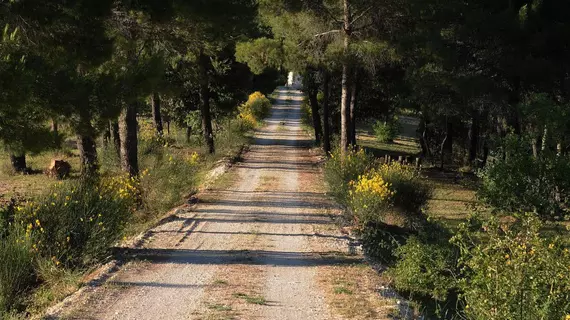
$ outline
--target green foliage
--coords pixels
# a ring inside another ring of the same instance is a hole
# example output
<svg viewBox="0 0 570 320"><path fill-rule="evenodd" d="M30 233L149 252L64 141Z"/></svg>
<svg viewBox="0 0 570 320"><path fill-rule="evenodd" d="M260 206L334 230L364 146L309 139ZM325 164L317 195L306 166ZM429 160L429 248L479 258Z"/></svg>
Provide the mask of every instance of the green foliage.
<svg viewBox="0 0 570 320"><path fill-rule="evenodd" d="M499 154L490 164L479 173L482 180L479 191L480 198L486 203L500 210L507 211L534 211L546 218L561 218L567 215L567 209L568 193L570 189L570 162L567 156L561 156L548 152L542 154L535 158L530 151L530 143L510 135L505 141L503 155Z"/></svg>
<svg viewBox="0 0 570 320"><path fill-rule="evenodd" d="M280 68L284 59L284 54L281 42L275 39L270 39L263 37L246 42L238 43L236 46L236 61L247 64L254 74L260 74L264 72L266 68Z"/></svg>
<svg viewBox="0 0 570 320"><path fill-rule="evenodd" d="M397 117L389 121L376 121L373 126L373 130L375 135L379 142L387 143L391 143L396 138L399 133L401 129L398 118Z"/></svg>
<svg viewBox="0 0 570 320"><path fill-rule="evenodd" d="M373 165L372 157L364 152L364 150L355 151L349 150L342 160L339 149L335 149L331 154L329 159L324 166L324 179L327 184L329 194L339 202L340 204L348 206L349 202L350 182L355 180Z"/></svg>
<svg viewBox="0 0 570 320"><path fill-rule="evenodd" d="M451 301L455 301L457 297L451 297L456 291L457 284L456 280L458 252L457 248L448 243L446 237L432 243L426 241L420 237L416 236L411 236L404 245L396 249L396 253L398 260L394 267L389 270L388 274L397 290L410 293L411 298L420 299L424 297L435 300L437 304L447 304ZM447 308L440 306L441 312Z"/></svg>
<svg viewBox="0 0 570 320"><path fill-rule="evenodd" d="M407 166L394 162L388 165L384 164L377 168L378 175L381 175L384 181L391 185L391 189L394 190L393 203L395 210L406 217L408 226L415 228L420 228L425 221L424 213L428 201L432 195L432 191L429 185L424 182L419 171L410 166Z"/></svg>
<svg viewBox="0 0 570 320"><path fill-rule="evenodd" d="M19 308L24 301L24 294L36 283L36 277L34 271L34 257L31 239L25 235L21 226L17 225L13 225L6 230L8 234L0 238L0 317L14 308Z"/></svg>
<svg viewBox="0 0 570 320"><path fill-rule="evenodd" d="M56 185L41 197L18 208L17 221L22 221L26 228L27 234L33 237L35 247L41 256L71 268L90 266L106 256L110 249L111 245L121 238L122 231L137 205L139 193L136 181L120 176L100 181L71 181Z"/></svg>
<svg viewBox="0 0 570 320"><path fill-rule="evenodd" d="M396 250L402 245L406 243L406 240L409 236L409 231L399 227L385 224L383 223L369 223L362 228L359 232L359 236L362 241L362 247L367 256L371 257L387 265L392 265L397 259Z"/></svg>
<svg viewBox="0 0 570 320"><path fill-rule="evenodd" d="M465 304L464 312L467 318L479 320L488 319L514 319L518 320L545 319L559 320L570 314L570 253L561 238L545 236L541 231L545 226L535 214L520 215L515 222L501 223L498 219L494 218L484 222L473 221L469 224L464 224L454 239L454 243L461 249L460 265L462 272L458 284L462 291L462 298Z"/></svg>
<svg viewBox="0 0 570 320"><path fill-rule="evenodd" d="M200 156L196 153L181 153L174 150L162 147L162 151L157 151L150 157L145 160L145 165L148 166L142 174L140 185L144 196L143 198L145 210L153 214L162 214L182 202L185 196L195 190L199 177L197 174L200 168L199 159Z"/></svg>
<svg viewBox="0 0 570 320"><path fill-rule="evenodd" d="M308 102L308 101L305 100L301 105L301 120L303 125L309 127L313 126L312 110Z"/></svg>

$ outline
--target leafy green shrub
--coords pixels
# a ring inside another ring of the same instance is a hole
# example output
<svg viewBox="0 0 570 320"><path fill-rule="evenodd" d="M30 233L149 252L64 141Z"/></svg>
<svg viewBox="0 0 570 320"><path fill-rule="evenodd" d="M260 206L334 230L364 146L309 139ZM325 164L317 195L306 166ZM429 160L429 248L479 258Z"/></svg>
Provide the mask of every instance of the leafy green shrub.
<svg viewBox="0 0 570 320"><path fill-rule="evenodd" d="M546 319L559 320L570 314L570 253L561 238L545 236L540 232L544 225L535 214L528 214L519 217L512 223L501 223L496 217L482 223L475 221L470 226L464 223L453 240L461 249L461 260L462 273L459 282L465 304L464 313L467 318L479 320L488 319Z"/></svg>
<svg viewBox="0 0 570 320"><path fill-rule="evenodd" d="M179 204L183 201L185 195L191 193L196 186L198 178L197 173L200 167L198 162L200 157L197 153L182 154L174 152L170 152L154 158L149 164L149 169L141 171L141 188L143 192L145 208L151 213L163 213Z"/></svg>
<svg viewBox="0 0 570 320"><path fill-rule="evenodd" d="M535 159L529 149L530 145L510 136L505 143L506 157L498 157L479 173L482 181L478 194L484 202L500 210L508 212L536 212L542 216L550 218L556 217L560 218L567 214L568 202L570 198L570 160L565 156L558 156L554 154L545 153Z"/></svg>
<svg viewBox="0 0 570 320"><path fill-rule="evenodd" d="M84 267L96 262L108 253L111 245L120 239L124 227L136 207L139 200L139 191L136 181L127 177L120 176L99 181L72 181L56 185L46 194L34 202L28 202L24 207L19 208L18 221L23 221L28 235L33 235L35 248L41 255L67 267Z"/></svg>
<svg viewBox="0 0 570 320"><path fill-rule="evenodd" d="M12 225L9 229L6 236L0 239L0 316L14 308L18 308L23 301L23 295L33 286L36 281L34 270L34 260L33 247L31 238L26 236L23 228L18 225Z"/></svg>
<svg viewBox="0 0 570 320"><path fill-rule="evenodd" d="M457 299L457 283L455 277L457 273L457 261L459 253L456 247L450 244L445 237L437 241L428 241L420 236L411 236L405 244L396 249L397 263L387 272L397 290L409 293L411 299L432 301L424 304L425 313L436 315L441 318L455 308Z"/></svg>
<svg viewBox="0 0 570 320"><path fill-rule="evenodd" d="M421 228L425 221L425 217L423 213L432 194L432 190L422 179L420 173L411 166L406 166L396 162L389 164L383 164L376 169L377 173L389 184L394 191L393 200L393 205L396 211L405 216L410 227L417 228Z"/></svg>
<svg viewBox="0 0 570 320"><path fill-rule="evenodd" d="M396 249L405 243L410 234L410 231L396 226L386 224L379 222L375 223L369 223L359 230L359 236L362 242L362 246L365 254L381 262L386 265L391 265L397 260Z"/></svg>
<svg viewBox="0 0 570 320"><path fill-rule="evenodd" d="M301 118L303 125L307 126L311 126L313 125L312 120L313 119L312 110L308 102L308 101L305 100L301 105Z"/></svg>
<svg viewBox="0 0 570 320"><path fill-rule="evenodd" d="M343 160L340 154L340 150L336 149L331 153L330 157L324 166L324 177L328 187L329 192L341 205L349 205L349 192L351 188L350 182L355 180L373 165L373 158L362 150L356 151L348 150Z"/></svg>
<svg viewBox="0 0 570 320"><path fill-rule="evenodd" d="M389 121L376 121L373 126L373 130L376 137L378 141L386 143L391 143L396 137L400 132L401 128L399 121L397 117Z"/></svg>

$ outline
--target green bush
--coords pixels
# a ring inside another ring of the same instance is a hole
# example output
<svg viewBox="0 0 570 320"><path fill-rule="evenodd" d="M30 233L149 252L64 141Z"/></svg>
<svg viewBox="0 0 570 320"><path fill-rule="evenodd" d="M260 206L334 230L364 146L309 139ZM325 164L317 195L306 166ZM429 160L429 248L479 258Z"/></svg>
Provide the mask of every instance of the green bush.
<svg viewBox="0 0 570 320"><path fill-rule="evenodd" d="M397 117L388 121L376 121L373 127L374 134L378 141L386 143L391 143L397 136L400 132L401 128L399 121Z"/></svg>
<svg viewBox="0 0 570 320"><path fill-rule="evenodd" d="M465 306L464 311L466 319L485 320L513 319L518 320L545 319L560 320L570 314L570 253L561 238L545 236L541 231L545 226L535 214L529 214L518 217L513 223L501 223L496 217L482 223L472 222L471 226L464 224L453 240L461 249L460 265L463 270L459 282Z"/></svg>
<svg viewBox="0 0 570 320"><path fill-rule="evenodd" d="M363 251L366 255L375 259L381 262L385 265L392 265L397 259L396 252L397 248L406 243L406 241L410 234L409 230L395 226L378 222L376 223L370 223L361 228L358 234L362 242Z"/></svg>
<svg viewBox="0 0 570 320"><path fill-rule="evenodd" d="M163 153L158 154L147 163L149 170L144 170L141 174L141 186L144 196L144 207L151 213L164 213L182 202L185 196L191 193L196 186L198 178L197 173L200 167L198 163L199 157L198 153L184 154L177 153L175 150L164 149Z"/></svg>
<svg viewBox="0 0 570 320"><path fill-rule="evenodd" d="M345 159L341 159L340 150L336 149L331 153L330 157L324 166L324 177L328 187L329 194L338 201L337 202L348 207L349 201L349 192L351 188L350 182L355 180L373 165L373 158L362 150L356 151L348 150Z"/></svg>
<svg viewBox="0 0 570 320"><path fill-rule="evenodd" d="M457 288L458 284L455 277L457 273L457 261L459 254L457 248L450 244L445 237L436 241L428 241L420 236L411 236L405 244L396 249L395 253L398 258L397 263L387 272L397 290L407 293L412 300L427 301L424 305L424 313L437 316L440 320L455 310L457 299Z"/></svg>
<svg viewBox="0 0 570 320"><path fill-rule="evenodd" d="M482 182L478 194L484 202L500 210L508 212L536 212L545 218L561 218L567 215L568 202L570 198L570 160L565 156L560 156L546 152L535 159L530 149L530 144L510 136L505 142L504 150L506 157L496 156L492 162L483 170L479 173Z"/></svg>
<svg viewBox="0 0 570 320"><path fill-rule="evenodd" d="M41 256L70 268L85 267L97 262L108 253L111 245L121 238L123 229L136 207L140 195L135 181L127 177L118 176L114 178L98 181L71 181L55 185L48 193L39 198L34 202L29 202L24 206L19 208L17 220L23 222L26 227L27 234L33 236L34 246Z"/></svg>
<svg viewBox="0 0 570 320"><path fill-rule="evenodd" d="M397 163L385 164L380 166L376 169L378 173L391 187L394 191L393 202L394 209L401 215L405 217L408 226L414 229L422 229L425 219L424 212L427 206L428 201L432 195L432 189L422 179L420 172L409 166L407 166Z"/></svg>
<svg viewBox="0 0 570 320"><path fill-rule="evenodd" d="M301 117L303 125L307 126L308 127L312 127L313 125L313 119L312 110L308 102L308 101L305 100L301 105Z"/></svg>
<svg viewBox="0 0 570 320"><path fill-rule="evenodd" d="M0 317L14 308L19 308L23 301L24 294L36 283L36 277L34 271L34 257L32 239L26 236L23 228L18 225L12 225L6 232L4 237L0 238Z"/></svg>

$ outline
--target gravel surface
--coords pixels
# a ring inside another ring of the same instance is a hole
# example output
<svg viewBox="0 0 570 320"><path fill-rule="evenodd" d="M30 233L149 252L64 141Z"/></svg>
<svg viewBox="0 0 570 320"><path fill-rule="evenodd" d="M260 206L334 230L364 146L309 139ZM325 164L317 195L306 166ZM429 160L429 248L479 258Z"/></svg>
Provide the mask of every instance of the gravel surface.
<svg viewBox="0 0 570 320"><path fill-rule="evenodd" d="M51 318L94 319L341 319L326 303L325 296L315 279L320 267L344 263L342 256L335 253L348 251L346 239L336 231L329 215L334 208L324 196L318 158L310 149L311 140L301 128L300 115L301 92L282 88L265 126L257 131L255 141L241 163L236 164L227 174L232 178L228 186L212 188L201 194L199 204L190 210L179 212L173 220L152 230L152 235L141 249L131 250L130 259L104 284L88 289L78 298L53 314Z"/></svg>

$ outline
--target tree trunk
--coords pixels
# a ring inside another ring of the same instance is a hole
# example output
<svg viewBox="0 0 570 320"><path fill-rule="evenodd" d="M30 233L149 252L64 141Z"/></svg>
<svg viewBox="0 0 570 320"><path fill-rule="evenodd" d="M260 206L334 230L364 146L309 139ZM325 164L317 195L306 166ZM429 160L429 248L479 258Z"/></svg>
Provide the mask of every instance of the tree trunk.
<svg viewBox="0 0 570 320"><path fill-rule="evenodd" d="M59 134L58 125L57 119L52 118L51 121L51 131L53 135L54 143L54 144L56 148L60 148L61 146L61 138Z"/></svg>
<svg viewBox="0 0 570 320"><path fill-rule="evenodd" d="M543 153L546 149L548 140L548 129L545 124L545 126L543 132L542 139L541 150Z"/></svg>
<svg viewBox="0 0 570 320"><path fill-rule="evenodd" d="M427 124L423 116L421 116L418 128L420 146L422 151L421 152L422 157L427 157L431 156L431 154L427 140L428 140L427 135Z"/></svg>
<svg viewBox="0 0 570 320"><path fill-rule="evenodd" d="M26 157L25 153L21 155L10 154L10 158L11 164L14 171L18 173L26 173L27 171Z"/></svg>
<svg viewBox="0 0 570 320"><path fill-rule="evenodd" d="M159 136L163 136L163 124L161 114L161 104L160 95L156 92L152 94L151 101L152 115L155 127Z"/></svg>
<svg viewBox="0 0 570 320"><path fill-rule="evenodd" d="M538 156L539 152L538 152L540 145L540 140L537 136L537 138L533 138L531 141L532 146L532 150L533 156L534 158L538 158Z"/></svg>
<svg viewBox="0 0 570 320"><path fill-rule="evenodd" d="M355 73L355 77L353 80L351 89L350 100L350 122L349 143L354 147L355 147L357 143L356 138L356 130L355 111L357 104L358 87L357 80L357 73Z"/></svg>
<svg viewBox="0 0 570 320"><path fill-rule="evenodd" d="M209 63L209 58L202 52L200 52L199 60L200 70L200 85L201 113L202 127L204 138L210 154L214 154L215 150L211 116L210 109L210 96L208 74L207 72Z"/></svg>
<svg viewBox="0 0 570 320"><path fill-rule="evenodd" d="M111 141L111 129L110 125L106 125L108 126L105 126L103 136L103 145L106 149L108 147Z"/></svg>
<svg viewBox="0 0 570 320"><path fill-rule="evenodd" d="M110 121L109 124L109 129L111 136L111 140L116 151L118 156L120 157L120 138L118 122L116 121Z"/></svg>
<svg viewBox="0 0 570 320"><path fill-rule="evenodd" d="M350 119L350 68L348 58L350 42L351 24L351 15L348 0L343 0L344 14L344 43L343 52L344 54L342 68L342 80L341 87L342 85L341 102L341 137L340 146L341 156L343 159L348 149L349 141Z"/></svg>
<svg viewBox="0 0 570 320"><path fill-rule="evenodd" d="M446 156L447 154L447 158L451 159L453 154L453 130L452 123L448 121L447 120L446 127L446 134L444 139L441 145L440 156L440 168L443 169L446 161Z"/></svg>
<svg viewBox="0 0 570 320"><path fill-rule="evenodd" d="M323 71L323 96L324 94L323 101L323 150L327 156L331 153L330 136L330 117L329 104L330 84L330 80L329 75L327 71Z"/></svg>
<svg viewBox="0 0 570 320"><path fill-rule="evenodd" d="M488 159L489 153L489 147L486 139L483 143L483 154L482 161L480 167L483 168L485 167Z"/></svg>
<svg viewBox="0 0 570 320"><path fill-rule="evenodd" d="M122 170L128 173L131 177L138 176L139 172L138 161L138 150L137 127L137 120L136 116L137 112L137 107L135 103L128 103L123 109L119 118L120 151L121 165Z"/></svg>
<svg viewBox="0 0 570 320"><path fill-rule="evenodd" d="M471 165L476 159L477 155L479 143L480 127L480 116L478 110L474 109L472 112L472 119L471 126L469 132L470 143L468 161Z"/></svg>
<svg viewBox="0 0 570 320"><path fill-rule="evenodd" d="M190 143L192 131L192 127L188 125L186 127L186 143Z"/></svg>
<svg viewBox="0 0 570 320"><path fill-rule="evenodd" d="M82 177L89 177L97 175L98 165L98 160L96 143L95 136L95 130L92 126L90 116L87 114L80 114L79 119L79 126L77 132L77 146L80 156L80 170Z"/></svg>
<svg viewBox="0 0 570 320"><path fill-rule="evenodd" d="M320 145L321 143L322 129L317 95L318 93L318 87L316 87L314 81L309 85L308 90L308 94L309 102L311 109L313 126L314 130L315 138L315 144Z"/></svg>

